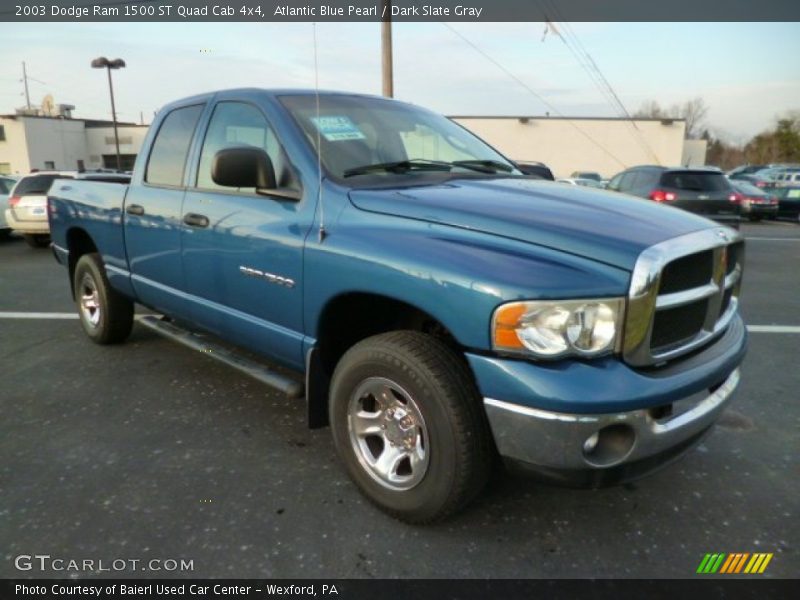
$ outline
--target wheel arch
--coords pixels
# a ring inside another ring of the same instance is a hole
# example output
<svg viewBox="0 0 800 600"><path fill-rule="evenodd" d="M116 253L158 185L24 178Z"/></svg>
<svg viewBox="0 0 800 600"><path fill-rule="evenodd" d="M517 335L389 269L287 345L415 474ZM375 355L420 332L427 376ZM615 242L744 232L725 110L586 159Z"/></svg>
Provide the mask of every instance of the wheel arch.
<svg viewBox="0 0 800 600"><path fill-rule="evenodd" d="M308 423L311 428L328 426L328 396L330 381L337 364L346 351L356 343L371 336L397 330L412 330L428 334L441 340L461 356L463 351L455 337L440 321L426 311L410 303L379 294L360 292L346 292L331 298L322 309L316 328L316 344L307 357L306 374L306 388L308 408Z"/></svg>
<svg viewBox="0 0 800 600"><path fill-rule="evenodd" d="M73 227L67 233L66 238L67 248L69 252L68 266L71 291L74 299L74 278L75 268L78 262L83 255L99 251L91 236L82 228L78 227Z"/></svg>

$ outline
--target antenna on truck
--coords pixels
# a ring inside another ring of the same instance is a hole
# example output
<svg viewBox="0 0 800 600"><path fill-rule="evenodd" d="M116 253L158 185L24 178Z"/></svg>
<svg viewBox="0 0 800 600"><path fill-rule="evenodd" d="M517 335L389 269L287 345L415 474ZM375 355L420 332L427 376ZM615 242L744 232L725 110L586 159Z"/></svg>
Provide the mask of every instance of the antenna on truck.
<svg viewBox="0 0 800 600"><path fill-rule="evenodd" d="M324 223L324 210L322 186L321 153L322 149L321 144L320 99L319 94L318 71L316 22L313 22L313 29L314 72L315 82L316 120L317 153L318 179L318 203L320 215L320 219L318 235L319 242L322 243L326 235Z"/></svg>

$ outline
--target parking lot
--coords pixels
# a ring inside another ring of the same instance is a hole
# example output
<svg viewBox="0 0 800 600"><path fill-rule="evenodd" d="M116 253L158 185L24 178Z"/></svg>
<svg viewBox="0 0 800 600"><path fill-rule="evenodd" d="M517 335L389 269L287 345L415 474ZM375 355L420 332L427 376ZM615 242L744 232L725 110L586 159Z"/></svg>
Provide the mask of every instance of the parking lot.
<svg viewBox="0 0 800 600"><path fill-rule="evenodd" d="M753 330L737 399L713 434L680 463L634 484L599 490L564 490L498 472L484 494L463 513L436 527L412 527L390 519L362 498L337 464L328 430L307 431L303 401L290 401L233 370L136 326L128 344L99 348L86 338L73 314L67 275L47 250L33 250L19 240L0 241L0 539L5 540L0 577L63 576L64 572L19 572L13 559L20 554L45 554L66 559L192 559L194 577L630 577L691 577L706 552L774 552L766 577L795 577L800 571L800 376L798 370L800 311L800 225L769 222L742 226L748 240L742 311L750 326L783 326L789 329ZM122 571L111 575L182 576L178 573Z"/></svg>

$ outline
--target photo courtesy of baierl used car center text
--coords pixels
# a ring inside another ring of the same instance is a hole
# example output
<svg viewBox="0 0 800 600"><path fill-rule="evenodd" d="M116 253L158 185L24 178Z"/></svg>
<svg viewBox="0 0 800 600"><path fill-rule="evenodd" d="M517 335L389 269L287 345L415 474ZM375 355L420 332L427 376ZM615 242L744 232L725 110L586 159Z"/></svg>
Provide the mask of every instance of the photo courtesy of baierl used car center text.
<svg viewBox="0 0 800 600"><path fill-rule="evenodd" d="M790 0L676 0L658 3L629 0L330 0L326 2L283 0L18 0L0 5L0 445L0 598L310 598L418 600L688 598L780 600L800 595L800 381L796 366L800 327L800 4Z"/></svg>

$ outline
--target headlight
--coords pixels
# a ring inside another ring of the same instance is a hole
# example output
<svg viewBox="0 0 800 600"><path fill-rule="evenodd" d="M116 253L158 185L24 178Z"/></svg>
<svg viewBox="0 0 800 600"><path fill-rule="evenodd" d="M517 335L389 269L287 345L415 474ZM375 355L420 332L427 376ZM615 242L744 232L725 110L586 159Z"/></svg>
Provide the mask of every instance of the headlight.
<svg viewBox="0 0 800 600"><path fill-rule="evenodd" d="M568 355L595 356L615 351L625 304L622 298L605 299L513 302L502 305L495 311L492 322L492 334L493 348L501 352L531 355L541 358L557 358Z"/></svg>

